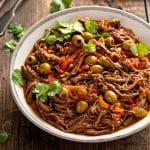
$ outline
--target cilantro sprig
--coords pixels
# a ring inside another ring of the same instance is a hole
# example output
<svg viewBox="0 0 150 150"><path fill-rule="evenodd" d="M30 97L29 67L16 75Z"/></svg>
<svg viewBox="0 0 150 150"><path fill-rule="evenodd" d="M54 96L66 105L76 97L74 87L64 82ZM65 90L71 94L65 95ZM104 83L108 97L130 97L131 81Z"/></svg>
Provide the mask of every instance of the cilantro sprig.
<svg viewBox="0 0 150 150"><path fill-rule="evenodd" d="M62 34L71 34L75 32L79 32L80 33L84 31L84 27L83 27L82 23L80 23L76 18L75 20L69 23L67 22L63 22L57 21L58 29Z"/></svg>
<svg viewBox="0 0 150 150"><path fill-rule="evenodd" d="M136 56L145 56L150 52L149 49L148 45L142 41L136 44L134 44L130 47L130 51Z"/></svg>
<svg viewBox="0 0 150 150"><path fill-rule="evenodd" d="M6 131L0 131L0 144L2 144L6 143L7 139L8 139L9 135Z"/></svg>
<svg viewBox="0 0 150 150"><path fill-rule="evenodd" d="M97 32L97 26L94 20L90 18L89 20L88 20L84 23L86 30L93 34L96 34Z"/></svg>
<svg viewBox="0 0 150 150"><path fill-rule="evenodd" d="M52 0L51 4L51 8L50 11L52 12L56 12L70 7L72 2L72 0Z"/></svg>
<svg viewBox="0 0 150 150"><path fill-rule="evenodd" d="M60 93L62 89L62 84L60 82L56 81L53 82L48 84L42 83L38 83L33 90L33 94L34 93L36 94L36 98L41 101L44 102L45 102L49 99L47 98L51 96L55 96L55 95Z"/></svg>
<svg viewBox="0 0 150 150"><path fill-rule="evenodd" d="M16 22L12 22L8 27L8 31L14 34L16 38L20 39L25 33L26 32L26 28L21 24Z"/></svg>
<svg viewBox="0 0 150 150"><path fill-rule="evenodd" d="M12 79L14 82L16 84L20 86L24 86L26 84L26 80L24 79L22 71L19 69L15 69L12 74Z"/></svg>
<svg viewBox="0 0 150 150"><path fill-rule="evenodd" d="M12 39L6 42L4 46L4 51L9 52L13 52L15 49L17 45L17 41L25 34L26 30L26 28L21 24L16 22L12 22L8 27L8 32L13 33L13 34L16 39L17 40Z"/></svg>
<svg viewBox="0 0 150 150"><path fill-rule="evenodd" d="M83 23L78 22L80 21L75 20L74 21L70 23L66 22L57 21L57 27L58 25L57 29L53 30L55 29L50 29L50 30L48 29L46 30L43 38L41 39L44 40L50 45L51 45L58 41L58 42L62 42L67 39L71 37L71 34L76 32L80 33L85 30L84 29L84 28L82 24Z"/></svg>
<svg viewBox="0 0 150 150"><path fill-rule="evenodd" d="M17 42L14 40L12 39L6 42L4 47L4 51L9 52L13 52L15 49L17 45Z"/></svg>
<svg viewBox="0 0 150 150"><path fill-rule="evenodd" d="M84 47L83 47L85 51L94 52L96 51L96 47L93 41L91 40L89 40L89 42L84 44Z"/></svg>
<svg viewBox="0 0 150 150"><path fill-rule="evenodd" d="M100 36L106 38L110 36L110 33L108 32L104 32L100 34Z"/></svg>

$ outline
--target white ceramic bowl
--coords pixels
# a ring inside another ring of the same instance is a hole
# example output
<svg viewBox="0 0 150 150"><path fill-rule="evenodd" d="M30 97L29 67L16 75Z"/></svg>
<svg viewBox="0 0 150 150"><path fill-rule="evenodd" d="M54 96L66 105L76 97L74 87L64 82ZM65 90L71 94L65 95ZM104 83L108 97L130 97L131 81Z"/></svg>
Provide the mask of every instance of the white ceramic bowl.
<svg viewBox="0 0 150 150"><path fill-rule="evenodd" d="M17 48L13 55L11 62L10 71L10 81L12 94L17 105L20 110L30 121L41 129L51 134L64 139L74 141L90 143L99 142L109 141L125 137L135 133L141 130L146 127L150 124L150 115L149 115L143 119L136 123L126 128L111 134L97 136L93 136L81 135L77 134L65 133L54 127L48 124L35 114L35 113L26 102L26 101L24 97L22 88L19 87L14 84L11 78L12 71L17 68L20 68L21 66L24 62L26 57L32 48L34 44L43 34L45 29L50 27L54 27L55 25L56 20L66 21L70 21L77 17L91 17L95 19L108 19L117 18L122 21L120 22L127 27L131 28L136 34L137 35L147 43L150 45L150 40L149 36L150 32L150 25L143 20L136 16L127 12L120 10L112 8L96 6L83 6L85 7L81 7L73 8L56 13L55 13L44 18L39 21L30 28L26 34L19 43Z"/></svg>

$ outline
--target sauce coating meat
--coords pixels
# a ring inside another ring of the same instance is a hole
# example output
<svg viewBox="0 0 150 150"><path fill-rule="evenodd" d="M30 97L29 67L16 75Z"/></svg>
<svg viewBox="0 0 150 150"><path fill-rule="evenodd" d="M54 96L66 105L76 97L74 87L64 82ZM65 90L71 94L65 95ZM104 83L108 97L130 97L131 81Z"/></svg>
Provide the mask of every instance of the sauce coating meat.
<svg viewBox="0 0 150 150"><path fill-rule="evenodd" d="M43 38L38 40L22 66L23 75L27 82L23 88L24 90L24 94L28 104L48 123L65 132L90 135L97 135L108 134L124 128L136 122L146 116L150 108L150 58L148 46L136 36L132 30L122 26L118 19L108 20L95 20L87 18L82 18L69 23L61 22L57 21L58 27L54 29L47 29Z"/></svg>

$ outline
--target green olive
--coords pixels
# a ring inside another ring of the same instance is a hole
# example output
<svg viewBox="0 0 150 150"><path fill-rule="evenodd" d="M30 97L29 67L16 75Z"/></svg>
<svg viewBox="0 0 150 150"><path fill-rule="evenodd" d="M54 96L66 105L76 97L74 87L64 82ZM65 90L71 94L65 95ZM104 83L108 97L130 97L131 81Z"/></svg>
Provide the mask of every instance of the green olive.
<svg viewBox="0 0 150 150"><path fill-rule="evenodd" d="M87 56L85 60L85 64L96 64L97 62L97 57L93 56L94 55L90 55L88 56Z"/></svg>
<svg viewBox="0 0 150 150"><path fill-rule="evenodd" d="M106 91L104 96L106 101L112 104L116 103L118 99L118 97L116 93L110 90Z"/></svg>
<svg viewBox="0 0 150 150"><path fill-rule="evenodd" d="M84 43L84 38L80 35L73 35L72 39L73 43L77 46L82 46Z"/></svg>
<svg viewBox="0 0 150 150"><path fill-rule="evenodd" d="M90 69L92 72L93 73L102 73L104 69L101 65L94 65L90 67Z"/></svg>
<svg viewBox="0 0 150 150"><path fill-rule="evenodd" d="M144 109L140 107L136 106L132 108L132 110L134 113L134 114L137 118L141 118L145 117L148 113L147 110Z"/></svg>
<svg viewBox="0 0 150 150"><path fill-rule="evenodd" d="M42 63L39 67L39 72L42 74L48 74L51 70L51 65L47 63Z"/></svg>
<svg viewBox="0 0 150 150"><path fill-rule="evenodd" d="M85 40L89 40L94 38L94 35L92 33L88 32L83 32L82 35L83 36Z"/></svg>
<svg viewBox="0 0 150 150"><path fill-rule="evenodd" d="M61 93L59 95L60 98L64 99L68 98L69 94L69 92L67 88L63 86Z"/></svg>
<svg viewBox="0 0 150 150"><path fill-rule="evenodd" d="M31 55L27 58L27 61L26 59L27 64L32 65L36 64L37 62L37 58L35 56Z"/></svg>
<svg viewBox="0 0 150 150"><path fill-rule="evenodd" d="M110 47L114 46L115 42L114 38L111 36L109 38L108 36L105 40L105 42L106 46L110 48Z"/></svg>
<svg viewBox="0 0 150 150"><path fill-rule="evenodd" d="M99 60L99 62L103 67L107 67L108 68L112 66L111 62L104 56L101 56Z"/></svg>
<svg viewBox="0 0 150 150"><path fill-rule="evenodd" d="M122 47L123 49L128 51L129 49L130 51L130 47L135 43L131 40L126 40L122 43Z"/></svg>
<svg viewBox="0 0 150 150"><path fill-rule="evenodd" d="M79 100L76 104L76 112L79 114L81 114L85 112L88 108L88 103L85 101L80 100L80 102Z"/></svg>

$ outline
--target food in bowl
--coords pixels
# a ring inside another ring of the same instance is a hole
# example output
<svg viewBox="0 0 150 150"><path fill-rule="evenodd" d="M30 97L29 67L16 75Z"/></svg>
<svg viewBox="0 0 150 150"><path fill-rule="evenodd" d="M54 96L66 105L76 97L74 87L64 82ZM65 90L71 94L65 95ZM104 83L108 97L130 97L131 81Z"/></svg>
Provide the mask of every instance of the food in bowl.
<svg viewBox="0 0 150 150"><path fill-rule="evenodd" d="M22 74L24 79L23 86L24 94L28 104L48 123L65 132L90 135L97 135L108 134L124 128L134 123L143 118L148 114L150 107L150 72L149 47L135 35L133 31L123 26L118 19L108 20L94 20L91 18L79 18L69 23L57 21L57 28L53 29L46 29L44 36L37 41L22 66Z"/></svg>

